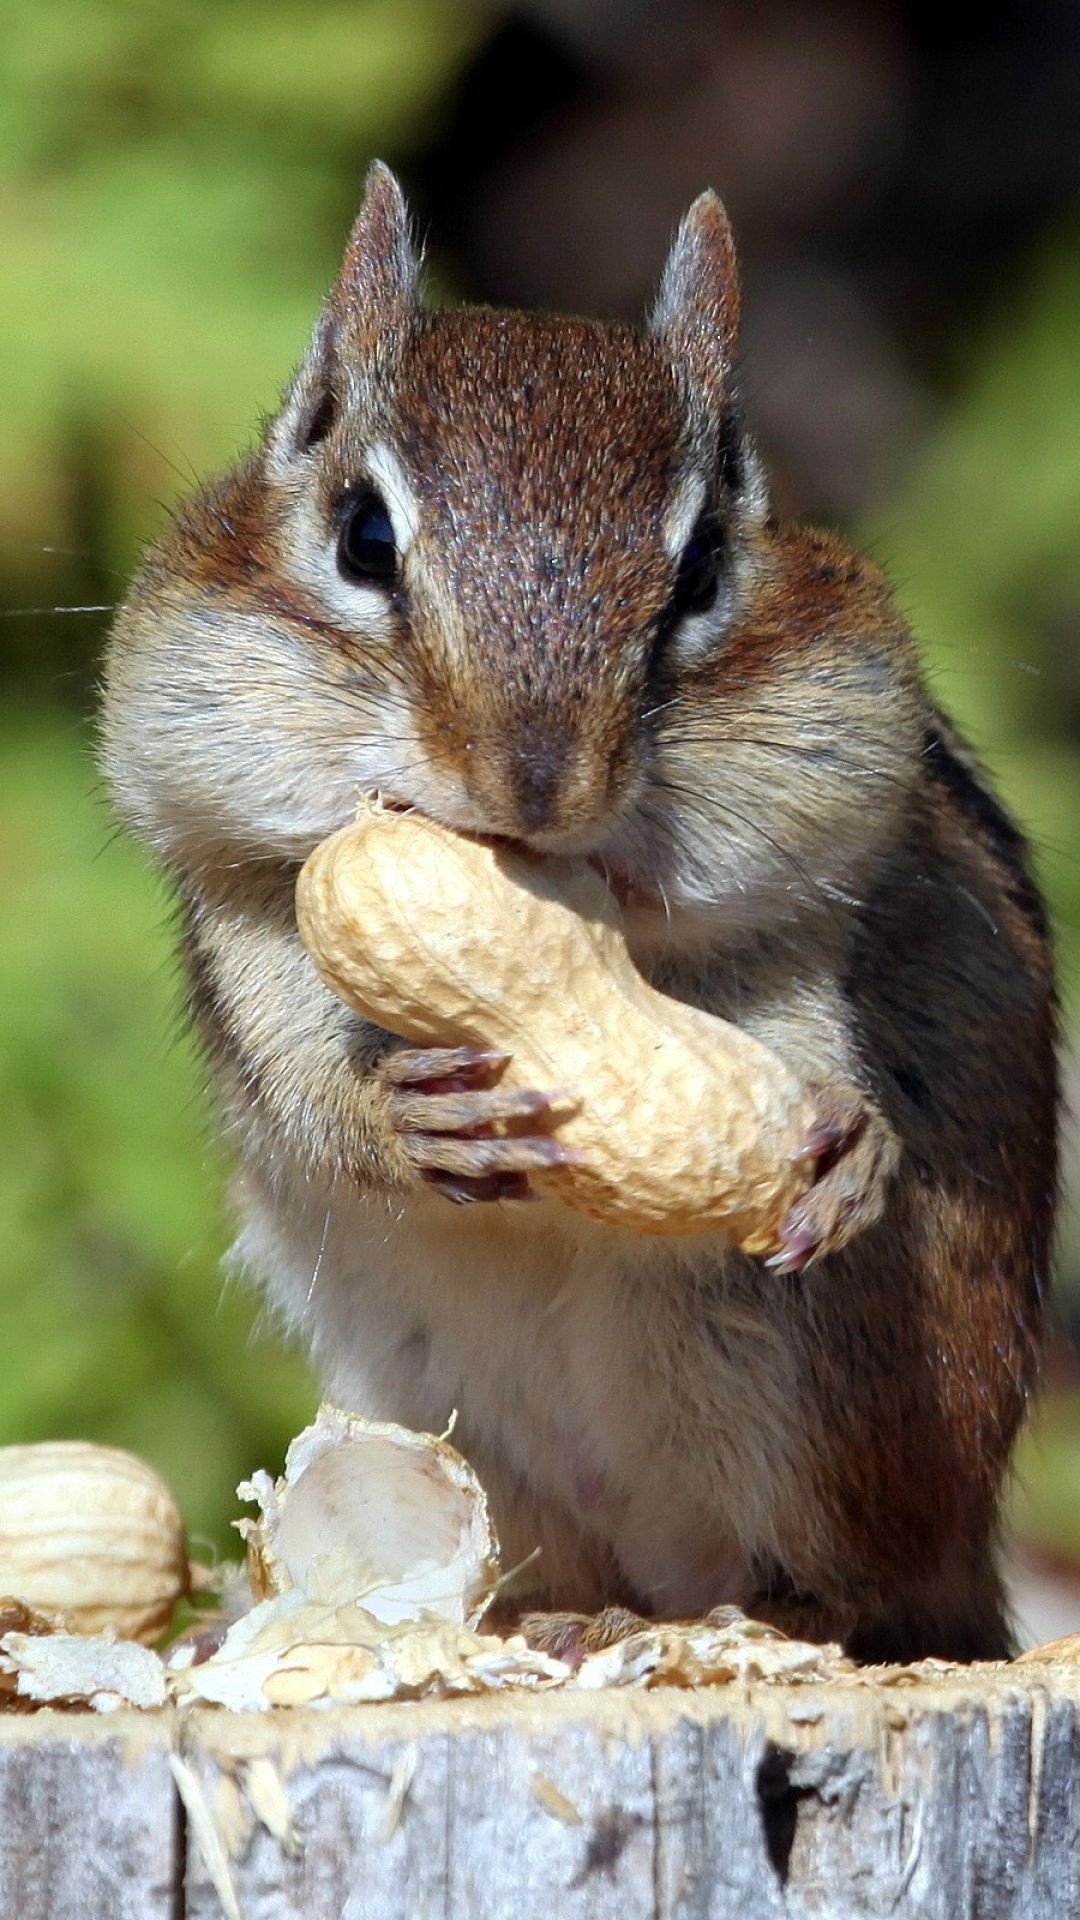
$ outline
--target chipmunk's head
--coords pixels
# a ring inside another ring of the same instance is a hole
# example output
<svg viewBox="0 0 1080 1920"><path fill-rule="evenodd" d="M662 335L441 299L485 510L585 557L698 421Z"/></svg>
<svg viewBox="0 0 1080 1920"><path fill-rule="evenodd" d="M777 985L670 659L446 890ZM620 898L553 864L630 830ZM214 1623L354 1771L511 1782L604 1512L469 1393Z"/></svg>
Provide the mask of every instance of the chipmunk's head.
<svg viewBox="0 0 1080 1920"><path fill-rule="evenodd" d="M429 313L420 306L406 208L394 176L376 166L315 340L268 440L267 471L283 502L278 549L281 571L339 626L360 687L381 689L395 717L388 748L370 761L371 782L457 826L521 838L539 848L588 849L604 841L643 783L649 708L668 693L671 663L712 646L729 618L744 517L762 508L757 471L748 464L729 382L739 297L730 227L715 195L703 194L678 232L652 330L485 309Z"/></svg>
<svg viewBox="0 0 1080 1920"><path fill-rule="evenodd" d="M203 588L200 739L232 726L232 764L215 770L221 810L245 808L253 841L299 855L352 814L359 793L373 789L461 829L513 837L542 852L589 853L608 868L624 892L678 905L747 893L746 863L788 888L793 869L752 817L769 808L774 762L746 788L746 699L760 709L762 669L772 670L776 649L755 639L749 684L734 642L772 580L765 487L733 393L740 292L731 229L717 196L703 193L679 226L647 328L481 309L425 311L403 195L391 172L377 164L308 353L254 459L182 515L164 551L171 571L197 576Z"/></svg>

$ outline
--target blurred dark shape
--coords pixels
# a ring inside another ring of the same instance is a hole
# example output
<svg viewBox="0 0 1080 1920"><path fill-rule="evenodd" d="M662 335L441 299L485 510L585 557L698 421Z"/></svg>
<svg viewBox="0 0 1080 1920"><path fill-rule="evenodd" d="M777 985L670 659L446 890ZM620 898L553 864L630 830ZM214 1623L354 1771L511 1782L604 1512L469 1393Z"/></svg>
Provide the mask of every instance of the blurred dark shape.
<svg viewBox="0 0 1080 1920"><path fill-rule="evenodd" d="M966 333L1050 216L1074 195L1080 170L1080 10L1060 3L994 5L970 15L916 4L862 7L781 0L756 6L689 0L658 9L636 0L536 0L515 8L473 64L420 182L436 239L457 259L465 286L483 300L636 316L648 300L676 217L706 183L719 187L736 222L747 280L745 378L752 417L780 478L781 503L841 518L871 508L895 489L933 416Z"/></svg>

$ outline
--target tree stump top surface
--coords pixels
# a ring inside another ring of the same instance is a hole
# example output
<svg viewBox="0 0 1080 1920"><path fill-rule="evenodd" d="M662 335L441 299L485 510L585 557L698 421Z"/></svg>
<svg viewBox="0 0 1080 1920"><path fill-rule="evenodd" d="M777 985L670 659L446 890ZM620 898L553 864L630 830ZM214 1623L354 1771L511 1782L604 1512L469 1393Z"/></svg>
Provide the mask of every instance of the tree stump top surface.
<svg viewBox="0 0 1080 1920"><path fill-rule="evenodd" d="M32 1920L338 1920L650 1920L773 1920L783 1915L874 1920L885 1914L1029 1920L1080 1912L1080 1668L1028 1663L895 1679L590 1693L506 1694L357 1707L234 1714L208 1708L104 1715L53 1711L0 1716L0 1914Z"/></svg>

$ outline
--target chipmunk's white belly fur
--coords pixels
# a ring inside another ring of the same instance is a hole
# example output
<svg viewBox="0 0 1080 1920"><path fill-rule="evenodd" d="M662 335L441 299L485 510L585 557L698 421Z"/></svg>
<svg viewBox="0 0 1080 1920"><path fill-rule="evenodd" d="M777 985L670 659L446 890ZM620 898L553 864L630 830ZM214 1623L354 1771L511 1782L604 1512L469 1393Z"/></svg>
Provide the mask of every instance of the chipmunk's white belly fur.
<svg viewBox="0 0 1080 1920"><path fill-rule="evenodd" d="M313 1353L328 1398L373 1417L440 1432L456 1410L456 1437L487 1484L500 1520L500 1491L517 1485L613 1551L628 1581L659 1612L683 1612L747 1598L753 1583L751 1558L773 1550L775 1489L791 1476L798 1421L794 1356L744 1284L731 1280L732 1257L716 1239L649 1240L596 1225L551 1201L453 1208L437 1195L395 1201L322 1185L279 1165L271 1182L257 1170L243 1175L240 1196L247 1221L236 1250ZM716 1333L702 1350L703 1288Z"/></svg>

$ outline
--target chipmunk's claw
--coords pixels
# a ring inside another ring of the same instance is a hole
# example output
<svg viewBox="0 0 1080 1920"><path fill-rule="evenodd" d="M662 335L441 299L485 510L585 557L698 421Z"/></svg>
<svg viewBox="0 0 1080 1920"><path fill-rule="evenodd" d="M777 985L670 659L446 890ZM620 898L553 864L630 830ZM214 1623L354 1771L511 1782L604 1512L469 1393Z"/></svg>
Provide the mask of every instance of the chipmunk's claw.
<svg viewBox="0 0 1080 1920"><path fill-rule="evenodd" d="M882 1216L888 1185L899 1155L898 1142L890 1127L856 1088L840 1085L818 1090L819 1114L803 1146L803 1156L815 1160L814 1183L783 1219L779 1228L780 1250L765 1263L776 1273L796 1273L842 1247Z"/></svg>
<svg viewBox="0 0 1080 1920"><path fill-rule="evenodd" d="M790 1212L781 1224L779 1231L783 1249L767 1259L766 1264L772 1271L782 1274L796 1273L808 1265L820 1248L820 1241L809 1227L801 1225Z"/></svg>
<svg viewBox="0 0 1080 1920"><path fill-rule="evenodd" d="M438 1091L440 1083L452 1079L468 1086L498 1075L512 1056L500 1050L467 1047L451 1048L421 1048L397 1047L384 1055L379 1065L380 1075L388 1085L425 1087L428 1091Z"/></svg>
<svg viewBox="0 0 1080 1920"><path fill-rule="evenodd" d="M399 1049L387 1056L382 1068L390 1119L404 1154L420 1178L457 1205L482 1200L517 1200L535 1197L527 1176L577 1162L581 1156L552 1136L552 1129L576 1110L578 1101L568 1092L506 1089L496 1084L509 1058L505 1053L467 1048Z"/></svg>
<svg viewBox="0 0 1080 1920"><path fill-rule="evenodd" d="M472 1178L432 1170L424 1173L425 1182L442 1194L444 1198L458 1205L466 1205L481 1201L516 1200L533 1201L541 1196L530 1186L526 1176L520 1173L504 1173Z"/></svg>

